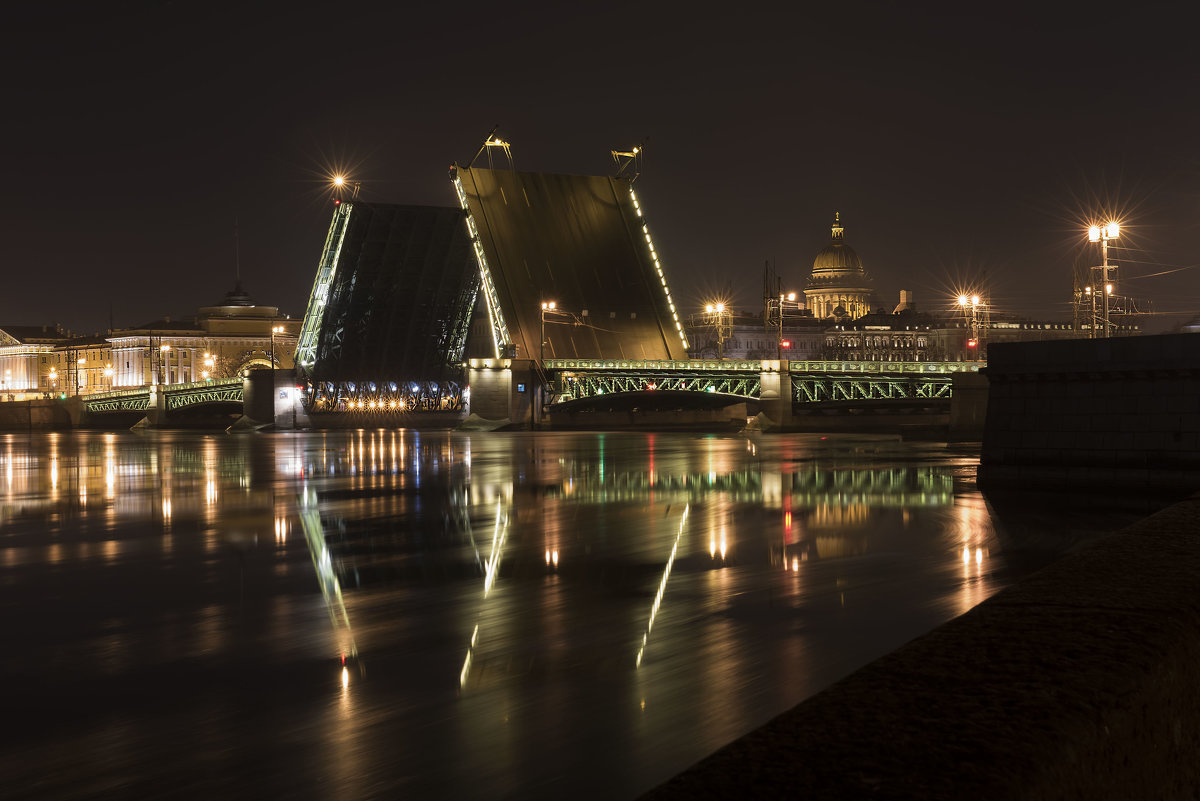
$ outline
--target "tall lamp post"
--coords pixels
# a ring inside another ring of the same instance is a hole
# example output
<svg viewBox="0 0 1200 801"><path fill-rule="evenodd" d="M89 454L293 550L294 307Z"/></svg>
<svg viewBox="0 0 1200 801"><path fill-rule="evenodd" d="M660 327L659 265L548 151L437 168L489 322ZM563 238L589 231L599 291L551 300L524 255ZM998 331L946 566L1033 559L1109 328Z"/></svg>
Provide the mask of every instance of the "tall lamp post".
<svg viewBox="0 0 1200 801"><path fill-rule="evenodd" d="M275 350L275 336L284 333L284 326L273 326L271 329L271 359L272 371L274 372L277 364Z"/></svg>
<svg viewBox="0 0 1200 801"><path fill-rule="evenodd" d="M967 323L968 333L968 338L966 343L968 350L974 349L973 357L977 359L982 351L980 344L981 335L980 324L980 313L983 306L979 295L968 296L964 294L959 296L957 301L958 305L963 311Z"/></svg>
<svg viewBox="0 0 1200 801"><path fill-rule="evenodd" d="M785 294L781 292L778 298L767 298L767 319L769 323L772 306L776 307L778 312L777 329L777 358L782 359L782 352L784 345L784 319L785 309L790 305L798 310L800 306L795 292L790 292Z"/></svg>
<svg viewBox="0 0 1200 801"><path fill-rule="evenodd" d="M1103 226L1090 226L1088 230L1089 242L1101 242L1102 264L1092 270L1101 270L1101 281L1099 289L1095 288L1093 280L1092 303L1094 309L1096 292L1101 292L1103 299L1103 311L1104 337L1111 337L1110 311L1110 298L1113 292L1113 285L1110 281L1108 255L1108 244L1110 240L1118 239L1120 230L1118 223L1110 221ZM1095 315L1093 311L1092 332L1094 337L1095 330Z"/></svg>
<svg viewBox="0 0 1200 801"><path fill-rule="evenodd" d="M723 344L728 338L729 323L732 313L722 301L714 304L707 304L705 308L709 323L715 326L717 336L718 360L723 360Z"/></svg>
<svg viewBox="0 0 1200 801"><path fill-rule="evenodd" d="M170 346L166 344L160 344L159 351L158 382L161 386L167 383L166 378L167 372L166 363L168 356Z"/></svg>
<svg viewBox="0 0 1200 801"><path fill-rule="evenodd" d="M541 302L540 323L539 360L539 367L544 369L545 326L547 312L552 312L556 311L556 301Z"/></svg>

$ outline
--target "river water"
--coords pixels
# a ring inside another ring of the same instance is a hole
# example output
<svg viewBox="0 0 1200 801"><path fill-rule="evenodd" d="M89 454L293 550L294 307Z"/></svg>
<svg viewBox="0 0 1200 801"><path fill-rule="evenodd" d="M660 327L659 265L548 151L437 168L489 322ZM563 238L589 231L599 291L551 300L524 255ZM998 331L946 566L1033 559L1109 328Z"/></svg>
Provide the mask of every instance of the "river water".
<svg viewBox="0 0 1200 801"><path fill-rule="evenodd" d="M624 433L466 433L367 430L234 436L176 432L0 435L0 594L5 632L0 769L6 798L164 797L427 798L632 798L870 661L977 604L1039 564L1010 558L974 481L977 456L895 438Z"/></svg>

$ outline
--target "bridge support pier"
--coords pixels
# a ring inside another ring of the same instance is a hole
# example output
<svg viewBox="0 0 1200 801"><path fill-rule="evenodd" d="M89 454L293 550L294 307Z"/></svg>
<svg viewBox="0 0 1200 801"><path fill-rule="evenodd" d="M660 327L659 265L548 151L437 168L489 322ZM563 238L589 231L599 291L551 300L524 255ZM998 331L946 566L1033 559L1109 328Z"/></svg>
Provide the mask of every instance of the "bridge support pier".
<svg viewBox="0 0 1200 801"><path fill-rule="evenodd" d="M247 422L239 421L240 427L272 425L275 430L292 430L310 427L311 421L302 403L302 392L296 388L297 378L292 370L259 369L250 371L243 384L243 414Z"/></svg>
<svg viewBox="0 0 1200 801"><path fill-rule="evenodd" d="M784 430L788 429L793 425L792 400L792 385L789 362L785 360L763 360L760 376L760 411L775 425Z"/></svg>
<svg viewBox="0 0 1200 801"><path fill-rule="evenodd" d="M472 415L487 421L530 427L540 420L535 420L535 406L540 407L542 398L533 360L515 359L471 359L469 363L468 382L470 389L468 412Z"/></svg>

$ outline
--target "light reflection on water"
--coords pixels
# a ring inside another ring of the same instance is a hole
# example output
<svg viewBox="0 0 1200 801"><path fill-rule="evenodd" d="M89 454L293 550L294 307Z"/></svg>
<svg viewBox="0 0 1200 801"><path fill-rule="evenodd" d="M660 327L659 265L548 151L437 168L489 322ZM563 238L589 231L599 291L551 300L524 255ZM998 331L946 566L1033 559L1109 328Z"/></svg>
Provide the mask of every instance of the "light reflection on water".
<svg viewBox="0 0 1200 801"><path fill-rule="evenodd" d="M985 599L1012 578L985 504L973 485L974 460L931 445L861 437L786 436L756 439L685 434L476 434L377 430L241 436L172 433L0 435L0 601L28 610L9 637L28 646L20 656L2 656L3 678L26 677L47 698L74 681L76 725L101 731L118 715L139 720L140 755L121 757L134 790L158 774L159 737L221 739L275 764L252 789L268 794L305 787L305 775L336 775L389 795L558 797L573 792L627 798L663 779L857 667ZM54 758L58 726L14 750L21 760L0 765L30 779ZM173 714L108 690L127 681L180 696ZM267 749L286 719L289 741L304 745L281 757ZM219 764L195 789L195 795L229 789ZM97 762L81 781L101 783L116 769Z"/></svg>

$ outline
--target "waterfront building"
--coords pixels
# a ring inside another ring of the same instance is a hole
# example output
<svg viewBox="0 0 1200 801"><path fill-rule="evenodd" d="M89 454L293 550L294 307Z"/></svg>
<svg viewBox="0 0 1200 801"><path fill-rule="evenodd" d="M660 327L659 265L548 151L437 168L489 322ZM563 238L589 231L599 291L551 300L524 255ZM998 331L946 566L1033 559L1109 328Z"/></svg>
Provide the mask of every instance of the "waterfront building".
<svg viewBox="0 0 1200 801"><path fill-rule="evenodd" d="M0 400L17 400L54 395L85 394L146 385L187 383L243 375L253 367L291 369L302 320L279 314L278 307L255 304L239 285L218 305L202 307L193 317L178 321L167 317L136 326L83 337L57 326L0 326Z"/></svg>
<svg viewBox="0 0 1200 801"><path fill-rule="evenodd" d="M39 326L0 325L0 400L15 400L49 391L48 386L43 384L43 378L48 372L50 359L55 346L68 339L72 335L56 324Z"/></svg>
<svg viewBox="0 0 1200 801"><path fill-rule="evenodd" d="M830 244L818 253L813 262L811 274L804 290L806 305L814 318L830 320L856 319L871 312L873 308L873 282L866 272L856 251L845 242L844 227L840 221L840 214L835 213Z"/></svg>
<svg viewBox="0 0 1200 801"><path fill-rule="evenodd" d="M257 305L238 285L219 305L202 307L194 317L184 320L159 319L134 327L113 331L107 340L111 343L115 387L186 383L242 375L254 368L291 369L302 320L280 315L278 307Z"/></svg>
<svg viewBox="0 0 1200 801"><path fill-rule="evenodd" d="M854 320L839 322L826 330L824 358L832 360L861 361L986 361L988 345L992 343L1088 338L1090 331L1076 329L1071 322L1023 319L1012 315L977 314L973 317L952 310L930 313L917 311L911 293L906 290L896 311L889 313L879 310ZM1140 334L1136 325L1118 325L1113 327L1114 336L1126 336Z"/></svg>

